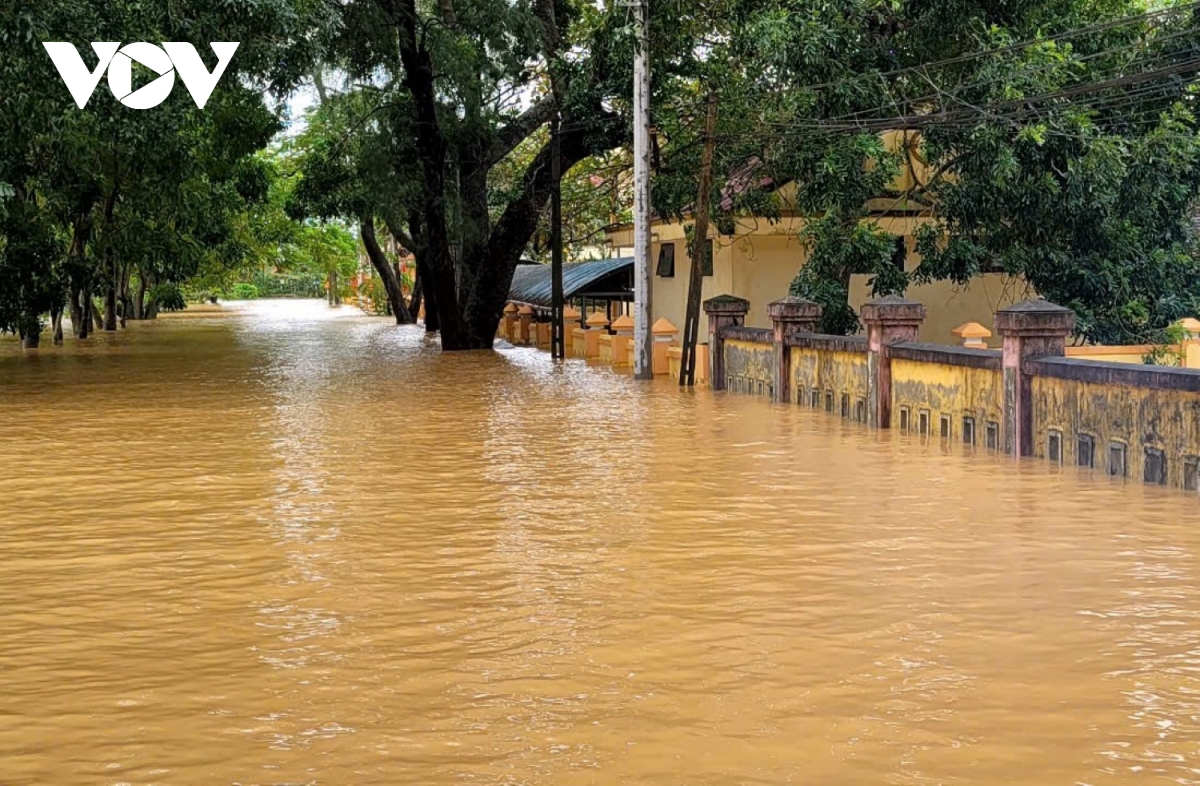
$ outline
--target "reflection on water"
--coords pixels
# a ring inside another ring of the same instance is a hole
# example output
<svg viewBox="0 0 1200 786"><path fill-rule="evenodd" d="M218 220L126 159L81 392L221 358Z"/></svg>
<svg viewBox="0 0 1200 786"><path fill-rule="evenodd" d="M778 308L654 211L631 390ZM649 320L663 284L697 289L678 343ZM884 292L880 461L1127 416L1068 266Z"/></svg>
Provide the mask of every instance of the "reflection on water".
<svg viewBox="0 0 1200 786"><path fill-rule="evenodd" d="M261 302L214 315L192 314L30 356L0 343L0 781L6 784L1065 784L1200 783L1200 638L1196 500L1168 490L1129 485L873 431L819 412L635 381L575 360L558 368L536 350L444 356L417 330L312 303Z"/></svg>

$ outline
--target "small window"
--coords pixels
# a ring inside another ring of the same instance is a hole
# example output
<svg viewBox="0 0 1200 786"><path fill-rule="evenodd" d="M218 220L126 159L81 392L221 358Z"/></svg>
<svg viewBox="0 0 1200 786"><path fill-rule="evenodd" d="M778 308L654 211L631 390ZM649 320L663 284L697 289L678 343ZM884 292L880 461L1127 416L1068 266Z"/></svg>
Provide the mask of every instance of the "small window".
<svg viewBox="0 0 1200 786"><path fill-rule="evenodd" d="M841 416L844 418L849 418L850 414L850 397L848 393L842 393L840 400Z"/></svg>
<svg viewBox="0 0 1200 786"><path fill-rule="evenodd" d="M918 425L918 433L923 436L927 436L930 434L931 422L931 416L929 410L922 410L919 412Z"/></svg>
<svg viewBox="0 0 1200 786"><path fill-rule="evenodd" d="M1047 460L1054 464L1062 464L1062 433L1057 430L1051 430L1048 435L1047 454Z"/></svg>
<svg viewBox="0 0 1200 786"><path fill-rule="evenodd" d="M999 450L998 446L999 424L995 422L988 422L986 425L986 448L990 450Z"/></svg>
<svg viewBox="0 0 1200 786"><path fill-rule="evenodd" d="M952 435L951 416L942 414L940 417L939 427L940 431L940 436L944 439L949 439Z"/></svg>
<svg viewBox="0 0 1200 786"><path fill-rule="evenodd" d="M818 389L812 388L810 394L810 407L814 409L820 409L820 393Z"/></svg>
<svg viewBox="0 0 1200 786"><path fill-rule="evenodd" d="M834 397L832 391L826 391L825 396L825 410L828 412L833 412L833 407Z"/></svg>
<svg viewBox="0 0 1200 786"><path fill-rule="evenodd" d="M901 407L899 411L899 426L901 431L906 432L910 431L910 411L908 407Z"/></svg>
<svg viewBox="0 0 1200 786"><path fill-rule="evenodd" d="M1078 436L1077 447L1077 465L1081 467L1094 468L1094 438L1090 435L1082 434Z"/></svg>
<svg viewBox="0 0 1200 786"><path fill-rule="evenodd" d="M1113 477L1125 477L1127 474L1127 446L1123 443L1115 442L1110 444L1108 466L1108 474Z"/></svg>
<svg viewBox="0 0 1200 786"><path fill-rule="evenodd" d="M675 247L674 243L665 243L660 246L660 251L657 264L657 276L665 278L672 278L675 274Z"/></svg>
<svg viewBox="0 0 1200 786"><path fill-rule="evenodd" d="M859 398L856 404L856 420L861 423L865 423L867 421L866 412L866 406L865 399Z"/></svg>
<svg viewBox="0 0 1200 786"><path fill-rule="evenodd" d="M1165 456L1162 450L1146 447L1145 451L1144 470L1144 483L1154 485L1166 485L1167 479L1167 466Z"/></svg>
<svg viewBox="0 0 1200 786"><path fill-rule="evenodd" d="M1200 458L1196 457L1189 457L1184 459L1184 489L1190 491L1200 491Z"/></svg>
<svg viewBox="0 0 1200 786"><path fill-rule="evenodd" d="M967 416L962 419L962 435L964 444L972 446L976 445L975 428L975 421L973 417Z"/></svg>

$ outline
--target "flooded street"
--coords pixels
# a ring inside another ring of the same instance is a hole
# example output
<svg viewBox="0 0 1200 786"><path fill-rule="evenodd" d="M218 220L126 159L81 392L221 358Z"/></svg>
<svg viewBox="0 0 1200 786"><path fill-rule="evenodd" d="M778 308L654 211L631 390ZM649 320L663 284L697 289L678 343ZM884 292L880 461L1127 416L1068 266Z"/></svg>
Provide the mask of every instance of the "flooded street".
<svg viewBox="0 0 1200 786"><path fill-rule="evenodd" d="M0 784L49 785L236 784L546 784L1200 784L1200 506L1182 493L1001 457L868 429L823 413L727 394L682 393L668 381L647 385L577 360L557 367L539 350L442 355L421 331L316 302L262 302L176 317L25 356L10 338L0 348Z"/></svg>

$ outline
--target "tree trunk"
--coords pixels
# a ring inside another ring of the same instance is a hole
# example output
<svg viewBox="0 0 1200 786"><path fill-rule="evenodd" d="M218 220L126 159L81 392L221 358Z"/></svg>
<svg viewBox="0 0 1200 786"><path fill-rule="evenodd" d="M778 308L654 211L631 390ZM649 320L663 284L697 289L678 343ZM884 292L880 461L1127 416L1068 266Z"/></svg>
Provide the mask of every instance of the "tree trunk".
<svg viewBox="0 0 1200 786"><path fill-rule="evenodd" d="M97 311L93 300L91 313L93 318L94 328L97 331L105 331L105 318L102 309Z"/></svg>
<svg viewBox="0 0 1200 786"><path fill-rule="evenodd" d="M144 274L139 274L137 289L133 299L132 308L132 318L136 320L142 320L146 318L145 314L146 310L145 303L145 299L147 288L146 278Z"/></svg>
<svg viewBox="0 0 1200 786"><path fill-rule="evenodd" d="M73 285L69 292L68 301L68 306L74 335L78 338L86 337L81 334L86 324L83 317L83 308L81 305L82 289Z"/></svg>
<svg viewBox="0 0 1200 786"><path fill-rule="evenodd" d="M23 349L37 349L40 345L41 335L39 331L30 330L23 335L22 340L22 345Z"/></svg>
<svg viewBox="0 0 1200 786"><path fill-rule="evenodd" d="M508 299L515 270L526 245L536 229L552 189L551 143L547 143L528 166L523 177L522 191L508 205L493 229L488 243L486 259L480 269L465 314L472 349L493 346L495 332ZM565 118L563 125L571 129L560 134L562 170L563 175L593 151L595 142L594 133L586 131L586 125L573 118Z"/></svg>
<svg viewBox="0 0 1200 786"><path fill-rule="evenodd" d="M115 210L116 194L115 189L106 199L104 209L104 251L103 256L104 288L104 316L103 321L99 329L109 332L117 331L117 311L116 306L119 287L119 273L116 262L114 250L112 246L113 216Z"/></svg>
<svg viewBox="0 0 1200 786"><path fill-rule="evenodd" d="M64 307L60 304L54 306L51 312L53 341L54 345L59 346L64 343L63 324L63 317Z"/></svg>
<svg viewBox="0 0 1200 786"><path fill-rule="evenodd" d="M415 321L420 312L422 304L422 280L418 269L414 274L413 286L409 306L409 313Z"/></svg>
<svg viewBox="0 0 1200 786"><path fill-rule="evenodd" d="M360 232L370 261L383 282L389 303L398 325L412 324L414 320L406 304L399 279L394 269L387 259L378 242L373 217L364 217L360 223Z"/></svg>
<svg viewBox="0 0 1200 786"><path fill-rule="evenodd" d="M438 103L432 58L424 43L423 33L418 33L419 22L415 0L383 0L382 4L396 24L405 85L413 100L413 112L417 130L417 153L422 173L423 199L422 221L424 248L420 257L424 258L425 296L436 308L444 351L477 348L469 335L457 299L455 265L450 249L445 200L447 145L438 120Z"/></svg>

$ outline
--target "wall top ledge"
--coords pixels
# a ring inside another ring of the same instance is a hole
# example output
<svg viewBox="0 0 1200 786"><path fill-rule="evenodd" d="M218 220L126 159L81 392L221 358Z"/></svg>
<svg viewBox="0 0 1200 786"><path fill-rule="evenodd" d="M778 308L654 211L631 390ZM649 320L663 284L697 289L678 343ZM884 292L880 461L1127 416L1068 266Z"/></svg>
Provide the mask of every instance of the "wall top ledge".
<svg viewBox="0 0 1200 786"><path fill-rule="evenodd" d="M891 345L887 348L890 358L927 363L981 368L1000 371L1003 352L999 350L966 348L961 346L945 345L917 342L904 342Z"/></svg>
<svg viewBox="0 0 1200 786"><path fill-rule="evenodd" d="M1096 384L1120 385L1165 390L1176 390L1200 393L1200 369L1195 369L1096 361L1079 358L1046 357L1026 361L1030 371L1037 375Z"/></svg>

